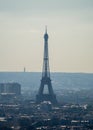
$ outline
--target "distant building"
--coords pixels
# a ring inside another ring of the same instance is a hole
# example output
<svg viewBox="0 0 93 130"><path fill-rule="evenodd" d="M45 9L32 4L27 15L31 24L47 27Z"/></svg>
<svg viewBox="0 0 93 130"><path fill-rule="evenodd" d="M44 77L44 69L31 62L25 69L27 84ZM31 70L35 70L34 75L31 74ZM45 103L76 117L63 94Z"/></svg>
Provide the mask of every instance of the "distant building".
<svg viewBox="0 0 93 130"><path fill-rule="evenodd" d="M52 103L49 101L45 101L41 102L41 110L45 111L49 111L52 110Z"/></svg>
<svg viewBox="0 0 93 130"><path fill-rule="evenodd" d="M0 83L0 93L4 93L4 84L2 83Z"/></svg>
<svg viewBox="0 0 93 130"><path fill-rule="evenodd" d="M11 94L20 95L21 93L21 85L18 83L0 83L0 94L4 93Z"/></svg>
<svg viewBox="0 0 93 130"><path fill-rule="evenodd" d="M24 72L26 72L26 68L24 66Z"/></svg>

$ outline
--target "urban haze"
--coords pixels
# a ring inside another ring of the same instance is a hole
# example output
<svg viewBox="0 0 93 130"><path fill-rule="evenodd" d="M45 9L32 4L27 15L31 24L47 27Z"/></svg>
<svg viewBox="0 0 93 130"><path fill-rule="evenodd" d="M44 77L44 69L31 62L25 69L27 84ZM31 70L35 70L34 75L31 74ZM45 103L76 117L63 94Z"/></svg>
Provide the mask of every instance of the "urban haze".
<svg viewBox="0 0 93 130"><path fill-rule="evenodd" d="M0 0L0 130L93 130L93 57L93 40L92 36L93 32L93 0L46 0L48 1L42 0Z"/></svg>

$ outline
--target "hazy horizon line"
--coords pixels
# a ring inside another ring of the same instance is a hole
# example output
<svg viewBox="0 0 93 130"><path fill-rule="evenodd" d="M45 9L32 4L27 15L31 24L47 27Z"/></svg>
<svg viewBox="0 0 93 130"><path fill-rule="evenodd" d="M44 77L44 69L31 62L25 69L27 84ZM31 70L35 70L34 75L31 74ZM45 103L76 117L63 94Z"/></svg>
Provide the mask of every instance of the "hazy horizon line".
<svg viewBox="0 0 93 130"><path fill-rule="evenodd" d="M24 71L26 72L22 71L0 71L0 73L43 73L40 71ZM79 74L77 73L86 74L93 74L93 72L71 72L61 71L63 72L55 71L51 71L50 74L53 73L75 73Z"/></svg>

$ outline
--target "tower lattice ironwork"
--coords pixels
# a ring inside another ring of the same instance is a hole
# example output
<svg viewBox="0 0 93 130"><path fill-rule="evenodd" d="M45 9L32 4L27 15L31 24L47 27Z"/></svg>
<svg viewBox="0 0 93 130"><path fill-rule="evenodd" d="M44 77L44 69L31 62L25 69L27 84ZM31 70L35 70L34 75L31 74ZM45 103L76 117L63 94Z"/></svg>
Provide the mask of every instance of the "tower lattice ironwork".
<svg viewBox="0 0 93 130"><path fill-rule="evenodd" d="M53 91L53 90L51 82L50 74L49 61L48 46L48 37L49 39L47 32L47 27L44 35L44 51L43 64L42 77L40 87L37 95L36 96L36 102L39 103L43 101L49 101L54 104L56 104L57 103L56 96ZM48 93L44 93L44 88L47 87L48 89Z"/></svg>

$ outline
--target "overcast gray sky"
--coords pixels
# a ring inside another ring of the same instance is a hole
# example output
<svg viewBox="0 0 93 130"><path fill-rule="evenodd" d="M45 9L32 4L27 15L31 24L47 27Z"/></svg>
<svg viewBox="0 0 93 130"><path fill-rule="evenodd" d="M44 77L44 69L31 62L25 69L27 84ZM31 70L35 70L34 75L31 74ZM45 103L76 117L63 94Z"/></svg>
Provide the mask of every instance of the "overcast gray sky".
<svg viewBox="0 0 93 130"><path fill-rule="evenodd" d="M49 41L49 50L50 66L50 70L52 71L63 72L89 72L93 73L93 0L0 0L0 71L22 71L25 66L27 71L40 71L42 70L43 56L43 46L44 41L43 37L45 30L45 25L49 26L48 27Z"/></svg>

